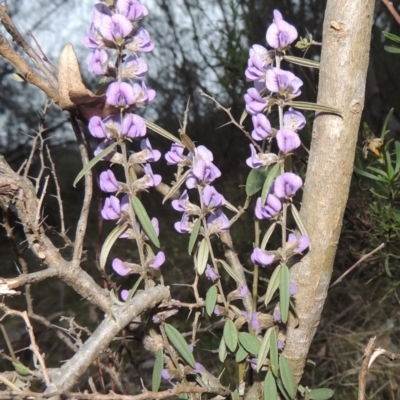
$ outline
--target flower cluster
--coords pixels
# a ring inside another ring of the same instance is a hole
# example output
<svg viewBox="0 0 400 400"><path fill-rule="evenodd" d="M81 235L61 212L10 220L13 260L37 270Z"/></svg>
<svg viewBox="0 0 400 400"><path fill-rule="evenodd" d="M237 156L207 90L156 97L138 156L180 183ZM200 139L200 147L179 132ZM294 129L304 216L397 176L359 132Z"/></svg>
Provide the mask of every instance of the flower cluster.
<svg viewBox="0 0 400 400"><path fill-rule="evenodd" d="M148 240L146 234L137 223L132 210L131 199L139 192L160 184L161 176L153 173L150 163L160 160L161 152L152 148L150 141L146 136L146 126L143 118L131 111L135 108L143 107L155 98L155 91L147 88L143 80L148 69L147 63L141 54L153 51L154 45L149 34L143 27L138 27L138 22L149 14L147 8L136 0L116 0L97 3L93 9L89 28L82 42L91 52L87 59L88 71L102 78L100 82L106 86L105 103L111 113L105 117L94 116L89 120L88 129L92 136L102 141L94 152L95 156L103 152L103 159L124 167L126 183L118 182L113 170L108 169L100 174L99 186L102 191L111 195L105 199L101 215L106 220L115 220L119 226L125 226L125 230L121 233L120 238ZM112 266L115 272L123 276L133 273L142 273L141 268L158 270L165 260L165 254L161 251L155 255L149 250L145 259L141 259L140 266L124 262L119 259L113 259ZM128 153L126 147L128 143L137 143L138 151ZM158 222L154 217L151 222L158 237ZM139 179L136 174L137 166L142 173ZM121 297L126 298L124 290Z"/></svg>

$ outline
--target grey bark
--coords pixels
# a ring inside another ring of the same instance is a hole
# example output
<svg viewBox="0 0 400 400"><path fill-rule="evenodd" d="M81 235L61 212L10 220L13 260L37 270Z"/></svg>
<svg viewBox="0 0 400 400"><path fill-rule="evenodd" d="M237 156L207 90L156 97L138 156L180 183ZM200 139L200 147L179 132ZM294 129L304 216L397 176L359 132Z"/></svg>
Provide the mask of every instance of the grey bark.
<svg viewBox="0 0 400 400"><path fill-rule="evenodd" d="M320 317L328 290L344 212L348 197L361 114L364 104L365 87L375 0L328 0L325 13L319 85L318 103L334 107L342 111L342 117L331 114L317 114L314 124L311 148L301 210L301 216L310 237L312 248L302 261L291 268L291 279L297 284L296 307L299 319L297 322L293 317L289 320L286 345L284 353L290 364L297 385L301 378L309 348L319 323Z"/></svg>

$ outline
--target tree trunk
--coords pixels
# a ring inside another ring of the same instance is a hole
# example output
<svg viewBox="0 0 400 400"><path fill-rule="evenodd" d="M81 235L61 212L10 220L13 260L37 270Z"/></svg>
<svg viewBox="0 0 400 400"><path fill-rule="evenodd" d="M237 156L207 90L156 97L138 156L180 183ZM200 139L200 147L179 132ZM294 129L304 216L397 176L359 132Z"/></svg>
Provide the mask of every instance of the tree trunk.
<svg viewBox="0 0 400 400"><path fill-rule="evenodd" d="M311 249L303 259L291 268L291 278L297 285L296 305L299 321L291 318L288 325L286 346L284 354L290 363L297 385L302 376L308 351L318 325L328 289L350 186L356 145L361 115L364 104L365 85L368 65L371 34L375 0L328 0L323 27L323 40L320 71L318 103L340 109L343 117L320 112L315 118L310 155L305 183L301 212L301 216L310 237Z"/></svg>

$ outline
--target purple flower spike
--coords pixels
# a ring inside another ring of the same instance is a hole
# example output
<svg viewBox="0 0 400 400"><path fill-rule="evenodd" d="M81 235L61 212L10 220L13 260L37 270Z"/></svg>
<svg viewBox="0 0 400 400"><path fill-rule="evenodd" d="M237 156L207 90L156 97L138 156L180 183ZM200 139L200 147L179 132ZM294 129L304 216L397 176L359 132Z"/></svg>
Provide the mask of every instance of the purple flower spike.
<svg viewBox="0 0 400 400"><path fill-rule="evenodd" d="M297 287L295 283L294 282L290 282L289 292L290 296L294 296L297 292Z"/></svg>
<svg viewBox="0 0 400 400"><path fill-rule="evenodd" d="M298 235L291 233L288 237L288 242L291 243L295 244L296 248L295 246L294 252L297 253L301 253L309 247L310 242L308 236L304 235Z"/></svg>
<svg viewBox="0 0 400 400"><path fill-rule="evenodd" d="M212 230L215 230L216 232L220 232L228 230L230 226L230 222L228 218L226 216L221 210L217 210L207 218L207 223L208 227Z"/></svg>
<svg viewBox="0 0 400 400"><path fill-rule="evenodd" d="M292 130L287 128L283 128L283 129L277 131L276 137L279 150L284 153L288 153L299 147L301 143L300 139L297 133Z"/></svg>
<svg viewBox="0 0 400 400"><path fill-rule="evenodd" d="M251 255L251 259L253 263L258 264L264 267L271 264L274 261L275 257L273 254L270 254L260 248L256 247L253 251Z"/></svg>
<svg viewBox="0 0 400 400"><path fill-rule="evenodd" d="M184 157L183 156L184 148L185 150L184 146L177 143L173 143L171 146L171 150L169 151L165 154L165 158L166 160L168 165L172 165L177 164L182 161L183 161Z"/></svg>
<svg viewBox="0 0 400 400"><path fill-rule="evenodd" d="M118 198L114 196L111 196L107 198L106 197L104 206L101 212L103 219L108 220L115 220L119 218L121 213L121 207L120 202Z"/></svg>
<svg viewBox="0 0 400 400"><path fill-rule="evenodd" d="M107 71L108 54L105 50L101 49L96 49L88 56L87 61L88 67L88 71L97 75L105 75Z"/></svg>
<svg viewBox="0 0 400 400"><path fill-rule="evenodd" d="M131 22L124 16L120 14L115 14L111 16L104 16L101 20L101 24L99 27L100 32L104 38L117 44L117 45L121 45L124 39L131 33L133 28Z"/></svg>
<svg viewBox="0 0 400 400"><path fill-rule="evenodd" d="M306 124L306 120L303 114L300 112L290 107L289 110L284 113L283 118L283 122L284 128L287 128L296 131L303 129Z"/></svg>
<svg viewBox="0 0 400 400"><path fill-rule="evenodd" d="M146 127L145 122L143 118L137 115L133 114L129 114L124 117L121 130L121 134L131 138L135 138L142 137L146 135Z"/></svg>
<svg viewBox="0 0 400 400"><path fill-rule="evenodd" d="M145 174L147 177L148 178L147 187L153 187L158 186L161 182L162 178L161 176L157 174L153 174L152 168L151 168L150 164L146 164L143 169L144 169Z"/></svg>
<svg viewBox="0 0 400 400"><path fill-rule="evenodd" d="M131 105L136 102L136 97L134 93L133 87L129 84L125 82L112 82L109 86L106 92L106 103L118 107L126 107Z"/></svg>
<svg viewBox="0 0 400 400"><path fill-rule="evenodd" d="M141 141L141 145L140 146L142 150L147 152L147 154L145 157L146 162L154 162L158 161L161 157L161 152L157 150L153 150L150 143L149 139L145 139Z"/></svg>
<svg viewBox="0 0 400 400"><path fill-rule="evenodd" d="M278 93L288 99L292 99L300 95L301 93L300 88L304 83L291 72L282 70L278 68L269 68L266 73L266 85L267 89L274 93Z"/></svg>
<svg viewBox="0 0 400 400"><path fill-rule="evenodd" d="M104 139L102 138L109 138L110 135L109 135L107 131L104 123L101 118L97 116L94 116L90 118L88 126L89 131L93 137Z"/></svg>
<svg viewBox="0 0 400 400"><path fill-rule="evenodd" d="M283 20L282 14L278 10L274 10L274 23L271 24L267 31L266 36L267 43L274 49L283 50L295 40L297 39L298 35L296 28Z"/></svg>
<svg viewBox="0 0 400 400"><path fill-rule="evenodd" d="M302 187L303 183L301 178L297 175L291 172L287 172L277 177L275 181L274 188L275 195L279 198L283 198L290 197L294 196L298 190Z"/></svg>
<svg viewBox="0 0 400 400"><path fill-rule="evenodd" d="M225 205L225 198L219 193L216 190L213 186L207 185L206 185L203 190L203 195L202 197L204 205L210 208L214 208L219 207Z"/></svg>
<svg viewBox="0 0 400 400"><path fill-rule="evenodd" d="M271 125L267 117L263 114L259 113L259 114L252 116L252 120L254 127L254 129L251 134L254 140L261 141L265 139L271 135Z"/></svg>
<svg viewBox="0 0 400 400"><path fill-rule="evenodd" d="M159 251L153 260L149 265L149 267L153 269L158 270L165 261L166 260L165 253L161 251Z"/></svg>
<svg viewBox="0 0 400 400"><path fill-rule="evenodd" d="M127 301L129 294L130 291L128 290L122 290L120 294L121 297L123 301Z"/></svg>
<svg viewBox="0 0 400 400"><path fill-rule="evenodd" d="M214 282L215 281L218 279L218 275L216 274L214 270L211 266L210 264L207 264L205 273L207 277L208 278L212 281Z"/></svg>
<svg viewBox="0 0 400 400"><path fill-rule="evenodd" d="M119 190L119 186L114 174L109 168L108 170L104 171L100 174L99 182L100 188L103 192L109 193L113 193L118 191Z"/></svg>
<svg viewBox="0 0 400 400"><path fill-rule="evenodd" d="M267 197L266 202L264 206L261 205L261 197L258 198L256 202L255 213L257 219L269 219L273 217L281 211L282 207L281 201L274 195L270 193Z"/></svg>
<svg viewBox="0 0 400 400"><path fill-rule="evenodd" d="M264 110L267 106L267 102L260 95L257 89L253 88L249 88L244 96L246 107L247 112L251 115L255 115L263 112Z"/></svg>
<svg viewBox="0 0 400 400"><path fill-rule="evenodd" d="M123 262L123 261L118 258L115 258L112 262L112 267L113 269L118 275L123 276L129 275L130 271L131 272L129 268L126 268Z"/></svg>
<svg viewBox="0 0 400 400"><path fill-rule="evenodd" d="M140 19L148 15L148 10L145 6L141 4L136 0L117 0L116 5L117 8L120 14L121 14L127 18L132 21Z"/></svg>

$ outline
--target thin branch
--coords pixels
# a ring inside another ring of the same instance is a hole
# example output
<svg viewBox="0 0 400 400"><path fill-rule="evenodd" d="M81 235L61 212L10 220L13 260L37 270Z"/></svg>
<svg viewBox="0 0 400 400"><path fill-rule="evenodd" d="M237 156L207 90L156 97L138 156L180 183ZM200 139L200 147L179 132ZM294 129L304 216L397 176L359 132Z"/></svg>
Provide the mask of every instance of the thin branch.
<svg viewBox="0 0 400 400"><path fill-rule="evenodd" d="M400 24L400 16L399 14L393 5L393 4L391 1L387 0L381 0L383 4L384 4L395 19L398 24Z"/></svg>
<svg viewBox="0 0 400 400"><path fill-rule="evenodd" d="M367 346L365 350L364 357L359 375L359 381L358 400L365 400L366 390L366 383L369 366L370 359L375 348L375 343L376 337L372 337L369 341Z"/></svg>

